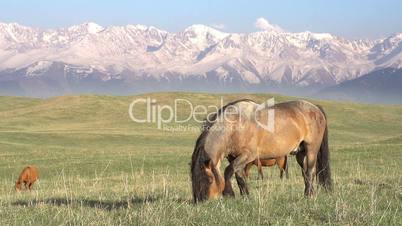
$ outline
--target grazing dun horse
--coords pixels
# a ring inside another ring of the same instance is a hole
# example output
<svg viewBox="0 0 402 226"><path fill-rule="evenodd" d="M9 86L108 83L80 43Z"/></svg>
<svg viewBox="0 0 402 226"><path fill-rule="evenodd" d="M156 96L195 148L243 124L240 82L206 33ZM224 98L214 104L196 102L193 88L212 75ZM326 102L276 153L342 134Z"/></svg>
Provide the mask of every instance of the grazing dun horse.
<svg viewBox="0 0 402 226"><path fill-rule="evenodd" d="M252 166L256 165L258 169L259 178L263 179L263 171L262 167L269 167L277 165L280 170L280 177L282 180L284 172L286 176L287 179L288 177L288 167L287 156L283 156L283 157L274 158L270 159L256 159L253 161L247 164L244 170L244 173L247 178L249 177L249 172Z"/></svg>
<svg viewBox="0 0 402 226"><path fill-rule="evenodd" d="M18 191L22 189L22 184L24 184L25 189L27 189L31 190L33 185L37 180L39 176L38 169L34 166L28 166L24 168L15 184L15 189Z"/></svg>
<svg viewBox="0 0 402 226"><path fill-rule="evenodd" d="M318 183L326 189L331 190L331 179L329 163L329 158L327 124L327 118L321 107L306 101L293 101L281 103L272 106L260 105L251 100L238 100L226 105L208 117L203 126L203 130L196 142L191 161L191 174L193 198L195 202L202 201L212 198L217 198L221 196L234 196L234 194L230 180L234 173L242 195L249 195L244 173L245 166L256 159L265 159L276 158L290 154L296 154L297 163L301 166L305 184L305 195L310 196L314 195L313 182L316 175L318 179ZM223 178L219 170L222 160L229 156L229 164L225 169ZM273 123L273 130L266 128L269 122ZM274 111L274 120L269 114Z"/></svg>

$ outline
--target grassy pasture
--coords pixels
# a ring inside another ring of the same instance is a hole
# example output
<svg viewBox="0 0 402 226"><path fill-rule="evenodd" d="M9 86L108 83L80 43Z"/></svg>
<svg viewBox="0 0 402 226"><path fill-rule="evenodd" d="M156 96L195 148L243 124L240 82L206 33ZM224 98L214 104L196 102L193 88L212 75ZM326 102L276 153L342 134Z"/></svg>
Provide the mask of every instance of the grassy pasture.
<svg viewBox="0 0 402 226"><path fill-rule="evenodd" d="M217 95L190 93L157 93L147 95L123 97L85 95L38 99L11 97L0 97L0 225L179 225L264 225L269 224L288 225L352 225L356 224L373 225L402 225L402 106L388 106L326 101L312 101L323 106L329 118L331 164L334 182L334 192L329 194L319 190L317 196L307 200L303 195L304 184L296 160L291 156L289 180L279 180L279 171L275 168L264 168L265 180L256 180L257 174L254 167L249 182L251 196L246 199L240 197L238 191L235 199L224 199L193 205L191 201L191 191L188 165L198 131L175 132L159 130L155 123L142 124L131 122L128 113L129 104L136 98L149 96L157 101L157 105L172 104L175 98L185 98L195 104L218 105L221 97L226 102L240 98L251 98L261 102L273 96L268 94L233 94ZM38 165L42 177L32 192L16 193L12 188L21 169L28 164ZM275 96L276 101L296 99L292 97ZM184 117L189 113L188 109L179 109L179 116ZM136 114L145 113L145 106L134 109ZM197 128L200 124L191 120L187 125ZM173 127L178 124L168 124Z"/></svg>

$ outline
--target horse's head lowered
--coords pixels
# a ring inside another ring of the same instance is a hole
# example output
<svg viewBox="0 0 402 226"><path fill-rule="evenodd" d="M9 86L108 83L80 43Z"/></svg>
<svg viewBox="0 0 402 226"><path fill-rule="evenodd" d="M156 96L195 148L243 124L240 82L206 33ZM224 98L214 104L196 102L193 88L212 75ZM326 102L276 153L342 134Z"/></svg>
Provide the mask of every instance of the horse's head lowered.
<svg viewBox="0 0 402 226"><path fill-rule="evenodd" d="M216 199L220 197L221 196L224 189L224 180L216 171L214 166L213 165L211 160L207 160L204 164L205 171L208 177L209 182L208 193L207 192L208 199Z"/></svg>
<svg viewBox="0 0 402 226"><path fill-rule="evenodd" d="M203 142L197 142L196 149L193 154L192 158L191 167L191 175L192 183L193 197L195 202L202 201L209 199L215 199L221 196L224 188L224 179L221 177L211 159L207 155L204 149Z"/></svg>

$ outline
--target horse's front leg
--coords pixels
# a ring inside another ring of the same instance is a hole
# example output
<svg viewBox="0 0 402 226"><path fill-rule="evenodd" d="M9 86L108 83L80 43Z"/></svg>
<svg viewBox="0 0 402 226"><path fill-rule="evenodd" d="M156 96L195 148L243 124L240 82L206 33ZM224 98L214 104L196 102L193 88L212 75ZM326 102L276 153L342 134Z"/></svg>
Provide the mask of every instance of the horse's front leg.
<svg viewBox="0 0 402 226"><path fill-rule="evenodd" d="M234 172L233 163L234 157L230 156L228 158L229 163L230 163L225 169L224 173L225 185L223 193L223 196L229 196L234 197L235 195L230 181L232 176L233 176Z"/></svg>
<svg viewBox="0 0 402 226"><path fill-rule="evenodd" d="M246 179L246 177L244 173L244 169L247 164L251 162L256 158L251 152L246 149L246 150L242 152L244 154L239 155L233 162L233 166L236 178L237 184L238 184L241 195L248 195L249 193L247 186Z"/></svg>
<svg viewBox="0 0 402 226"><path fill-rule="evenodd" d="M245 175L240 172L241 173L235 173L236 180L239 187L240 193L242 195L249 195L248 187L247 186L246 179Z"/></svg>

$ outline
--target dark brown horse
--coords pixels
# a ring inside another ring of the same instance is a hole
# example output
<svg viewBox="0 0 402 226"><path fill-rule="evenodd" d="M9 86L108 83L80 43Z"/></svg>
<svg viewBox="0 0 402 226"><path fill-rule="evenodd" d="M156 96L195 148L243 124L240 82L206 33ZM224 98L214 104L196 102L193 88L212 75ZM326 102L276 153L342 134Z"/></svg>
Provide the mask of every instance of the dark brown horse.
<svg viewBox="0 0 402 226"><path fill-rule="evenodd" d="M241 194L249 194L244 173L245 166L256 159L269 159L287 155L291 153L296 155L297 162L301 166L305 184L305 195L311 197L314 193L313 182L316 175L320 185L327 189L331 189L331 177L330 173L327 125L327 118L322 108L306 101L295 101L280 103L273 106L260 105L250 100L238 100L224 106L216 113L208 117L203 126L203 131L197 139L191 161L191 174L193 197L195 202L201 201L211 198L216 198L222 195L235 196L229 179L235 175ZM229 165L225 168L224 179L219 170L222 160L229 156L233 157L229 159Z"/></svg>
<svg viewBox="0 0 402 226"><path fill-rule="evenodd" d="M259 175L259 178L263 179L263 172L262 167L271 167L277 165L280 170L280 177L282 180L284 174L285 174L287 179L288 177L288 167L287 156L283 156L283 157L274 158L270 159L256 159L253 161L247 164L244 170L244 173L247 178L249 177L249 172L252 166L255 165L257 166Z"/></svg>

